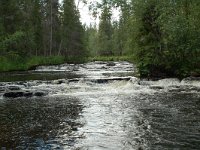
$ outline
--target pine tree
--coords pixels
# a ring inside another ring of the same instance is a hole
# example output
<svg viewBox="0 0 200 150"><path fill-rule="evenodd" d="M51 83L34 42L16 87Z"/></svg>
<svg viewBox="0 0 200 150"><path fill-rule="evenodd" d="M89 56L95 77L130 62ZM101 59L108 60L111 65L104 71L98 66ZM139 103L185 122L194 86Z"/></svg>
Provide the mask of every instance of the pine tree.
<svg viewBox="0 0 200 150"><path fill-rule="evenodd" d="M75 5L75 4L74 0L64 0L63 3L63 8L64 12L63 13L62 32L62 47L64 55L69 59L80 57L80 58L85 56L84 39L84 32L83 28L79 19L80 18L79 13Z"/></svg>
<svg viewBox="0 0 200 150"><path fill-rule="evenodd" d="M42 8L40 0L34 0L32 1L33 5L31 16L31 22L33 30L34 38L35 46L33 55L40 55L42 54L43 46L43 37L42 20L42 15L41 8Z"/></svg>
<svg viewBox="0 0 200 150"><path fill-rule="evenodd" d="M60 30L61 26L60 19L59 4L58 0L43 0L41 1L42 5L42 13L43 19L42 17L43 23L42 21L43 27L43 44L44 54L42 55L48 56L55 55L59 54L58 53L60 42Z"/></svg>
<svg viewBox="0 0 200 150"><path fill-rule="evenodd" d="M98 51L99 55L111 55L113 54L112 49L112 30L111 17L111 13L110 8L109 6L105 4L101 15L100 20L98 35L98 47L99 47Z"/></svg>

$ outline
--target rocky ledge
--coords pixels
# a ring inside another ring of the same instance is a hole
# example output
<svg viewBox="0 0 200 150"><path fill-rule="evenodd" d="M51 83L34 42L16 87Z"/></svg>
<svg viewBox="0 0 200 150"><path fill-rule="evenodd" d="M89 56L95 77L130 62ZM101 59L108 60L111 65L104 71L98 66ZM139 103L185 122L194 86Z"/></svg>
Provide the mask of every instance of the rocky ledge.
<svg viewBox="0 0 200 150"><path fill-rule="evenodd" d="M7 98L11 98L26 97L31 97L35 96L39 97L46 96L47 94L46 92L40 91L33 91L29 90L31 91L21 89L19 86L9 86L5 87L1 87L0 90L1 88L0 92L3 93L3 97Z"/></svg>

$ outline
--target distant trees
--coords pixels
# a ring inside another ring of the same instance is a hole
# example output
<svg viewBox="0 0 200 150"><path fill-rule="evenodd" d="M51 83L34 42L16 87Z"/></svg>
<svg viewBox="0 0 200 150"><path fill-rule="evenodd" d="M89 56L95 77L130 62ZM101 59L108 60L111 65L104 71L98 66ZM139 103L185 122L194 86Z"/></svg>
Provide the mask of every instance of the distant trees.
<svg viewBox="0 0 200 150"><path fill-rule="evenodd" d="M132 26L137 27L133 36L132 40L135 44L132 48L139 67L140 73L145 76L155 76L159 75L172 76L185 76L194 72L199 72L200 67L198 58L200 57L199 49L200 51L199 39L199 35L198 37L200 26L193 20L198 20L196 14L200 15L199 6L200 2L194 1L190 1L186 0L182 1L177 0L171 1L163 1L149 0L144 3L138 0L133 2L133 10L135 13L131 15L133 19Z"/></svg>
<svg viewBox="0 0 200 150"><path fill-rule="evenodd" d="M96 8L92 5L89 7L96 11L92 14L96 14L98 7L101 11L99 25L94 25L83 27L80 22L80 15L74 0L63 0L62 6L57 0L0 0L0 57L4 57L13 59L19 57L23 58L35 56L50 56L63 55L68 61L75 60L80 60L87 56L89 51L91 56L112 56L133 55L139 71L142 76L184 76L192 74L200 74L200 13L200 1L194 0L177 0L169 1L147 0L103 0L99 3L96 3ZM117 7L121 13L118 21L112 21L112 9ZM88 1L82 0L85 4Z"/></svg>
<svg viewBox="0 0 200 150"><path fill-rule="evenodd" d="M106 56L113 55L112 48L112 34L113 30L112 32L111 15L112 15L111 12L109 5L105 4L103 7L102 13L100 19L98 34L98 54L102 56Z"/></svg>
<svg viewBox="0 0 200 150"><path fill-rule="evenodd" d="M99 28L97 31L98 37L97 44L98 42L99 55L133 55L139 71L142 76L185 76L193 74L200 74L200 23L199 19L200 15L200 2L195 0L177 0L169 1L147 0L132 0L128 1L124 0L102 0L101 4L96 5L97 8L101 7L102 13ZM111 15L111 11L107 11L112 7L120 7L121 13L119 21L115 22L109 19Z"/></svg>
<svg viewBox="0 0 200 150"><path fill-rule="evenodd" d="M90 56L95 57L93 56L97 56L99 55L98 52L98 43L97 45L98 37L98 33L96 25L90 25L89 27L85 27L85 37L84 37L86 45L86 48L89 53Z"/></svg>
<svg viewBox="0 0 200 150"><path fill-rule="evenodd" d="M64 0L63 8L64 12L62 15L62 39L60 47L65 55L69 58L67 59L80 59L76 57L78 57L82 56L82 57L86 56L85 46L84 39L84 30L79 19L80 17L78 9L76 8L74 0Z"/></svg>
<svg viewBox="0 0 200 150"><path fill-rule="evenodd" d="M52 56L61 55L67 57L75 56L81 58L86 56L85 47L83 38L84 36L84 31L79 19L80 18L78 10L75 5L74 0L64 0L62 6L58 0L22 0L18 1L14 0L1 0L0 5L0 57L7 57L14 55L21 57L42 56Z"/></svg>

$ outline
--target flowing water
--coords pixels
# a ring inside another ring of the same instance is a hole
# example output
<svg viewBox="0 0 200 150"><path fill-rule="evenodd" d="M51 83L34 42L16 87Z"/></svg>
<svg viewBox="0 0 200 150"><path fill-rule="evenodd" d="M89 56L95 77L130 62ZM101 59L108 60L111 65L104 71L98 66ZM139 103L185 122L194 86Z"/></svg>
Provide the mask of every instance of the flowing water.
<svg viewBox="0 0 200 150"><path fill-rule="evenodd" d="M48 150L54 149L61 150L145 150L162 150L175 149L177 150L200 149L200 80L196 79L188 78L181 81L177 79L166 79L155 81L141 80L133 76L135 70L134 65L127 62L115 62L115 64L110 64L106 62L92 62L87 64L77 65L70 65L66 64L58 66L52 66L46 67L42 66L31 72L15 73L5 78L1 77L0 88L0 149L4 150L9 149L16 149L21 150L25 149ZM7 98L3 97L3 88L13 85L17 86L24 90L34 90L47 92L49 95L42 97L29 97ZM47 78L42 78L47 75Z"/></svg>

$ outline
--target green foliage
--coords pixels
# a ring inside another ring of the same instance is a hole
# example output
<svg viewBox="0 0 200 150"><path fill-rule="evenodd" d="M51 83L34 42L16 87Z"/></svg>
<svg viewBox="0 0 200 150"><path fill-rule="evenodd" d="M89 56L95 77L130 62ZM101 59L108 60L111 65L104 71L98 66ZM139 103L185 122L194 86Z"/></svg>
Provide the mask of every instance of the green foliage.
<svg viewBox="0 0 200 150"><path fill-rule="evenodd" d="M90 27L86 27L85 32L85 38L84 36L86 48L88 52L89 56L97 56L98 54L98 47L97 43L98 39L98 34L96 26L94 26L90 25Z"/></svg>
<svg viewBox="0 0 200 150"><path fill-rule="evenodd" d="M24 59L23 57L18 56L13 59L5 57L0 57L0 71L15 71L33 69L37 66L42 65L53 65L60 64L66 62L64 57L62 56L52 56L48 57L38 56L33 57Z"/></svg>
<svg viewBox="0 0 200 150"><path fill-rule="evenodd" d="M25 43L26 43L25 40L26 40L25 33L21 31L18 31L13 34L3 38L0 40L0 44L1 54L8 55L15 55L13 54L25 55L26 53L24 50L23 52L24 48L22 47L26 46Z"/></svg>
<svg viewBox="0 0 200 150"><path fill-rule="evenodd" d="M74 0L64 0L63 8L64 12L62 15L63 20L62 25L62 45L64 50L64 54L67 59L71 60L71 58L81 57L79 58L82 59L87 55L84 43L84 30L79 19L80 18L79 13L75 5L75 4Z"/></svg>
<svg viewBox="0 0 200 150"><path fill-rule="evenodd" d="M112 32L111 15L111 11L109 7L105 4L105 6L103 8L102 13L100 19L99 29L98 34L98 54L101 56L109 55L113 55L112 48Z"/></svg>
<svg viewBox="0 0 200 150"><path fill-rule="evenodd" d="M190 75L192 71L199 67L199 60L197 59L200 55L199 50L200 47L199 42L199 28L198 23L193 20L198 20L197 17L200 13L199 8L199 2L186 0L184 1L165 1L147 0L145 3L139 0L133 2L133 8L134 14L132 14L132 24L134 33L132 37L131 37L133 45L132 46L133 52L137 61L138 67L141 75L144 76L186 76Z"/></svg>
<svg viewBox="0 0 200 150"><path fill-rule="evenodd" d="M112 36L112 42L108 41L113 45L112 51L116 55L133 54L135 62L136 62L141 76L179 76L181 77L193 74L198 74L200 66L200 28L199 24L200 10L200 2L195 0L177 0L169 1L147 0L133 0L129 1L121 0L101 0L103 1L95 6L93 10L100 8L104 11L104 8L119 7L121 10L121 14L119 22L112 24L113 31ZM101 37L104 41L102 45L98 46L108 52L112 49L106 49L106 37L105 35ZM104 28L109 29L106 25Z"/></svg>
<svg viewBox="0 0 200 150"><path fill-rule="evenodd" d="M133 62L133 56L97 56L95 57L90 57L89 56L88 61L126 61Z"/></svg>
<svg viewBox="0 0 200 150"><path fill-rule="evenodd" d="M12 0L2 0L0 3L0 56L1 59L0 68L1 71L16 70L20 69L21 70L27 69L31 66L42 64L48 64L61 63L65 61L70 61L77 62L84 61L87 54L84 41L84 30L79 19L80 18L79 13L75 5L74 0L64 0L62 9L59 4L59 0L53 0L49 1L45 0L18 0L20 1Z"/></svg>

